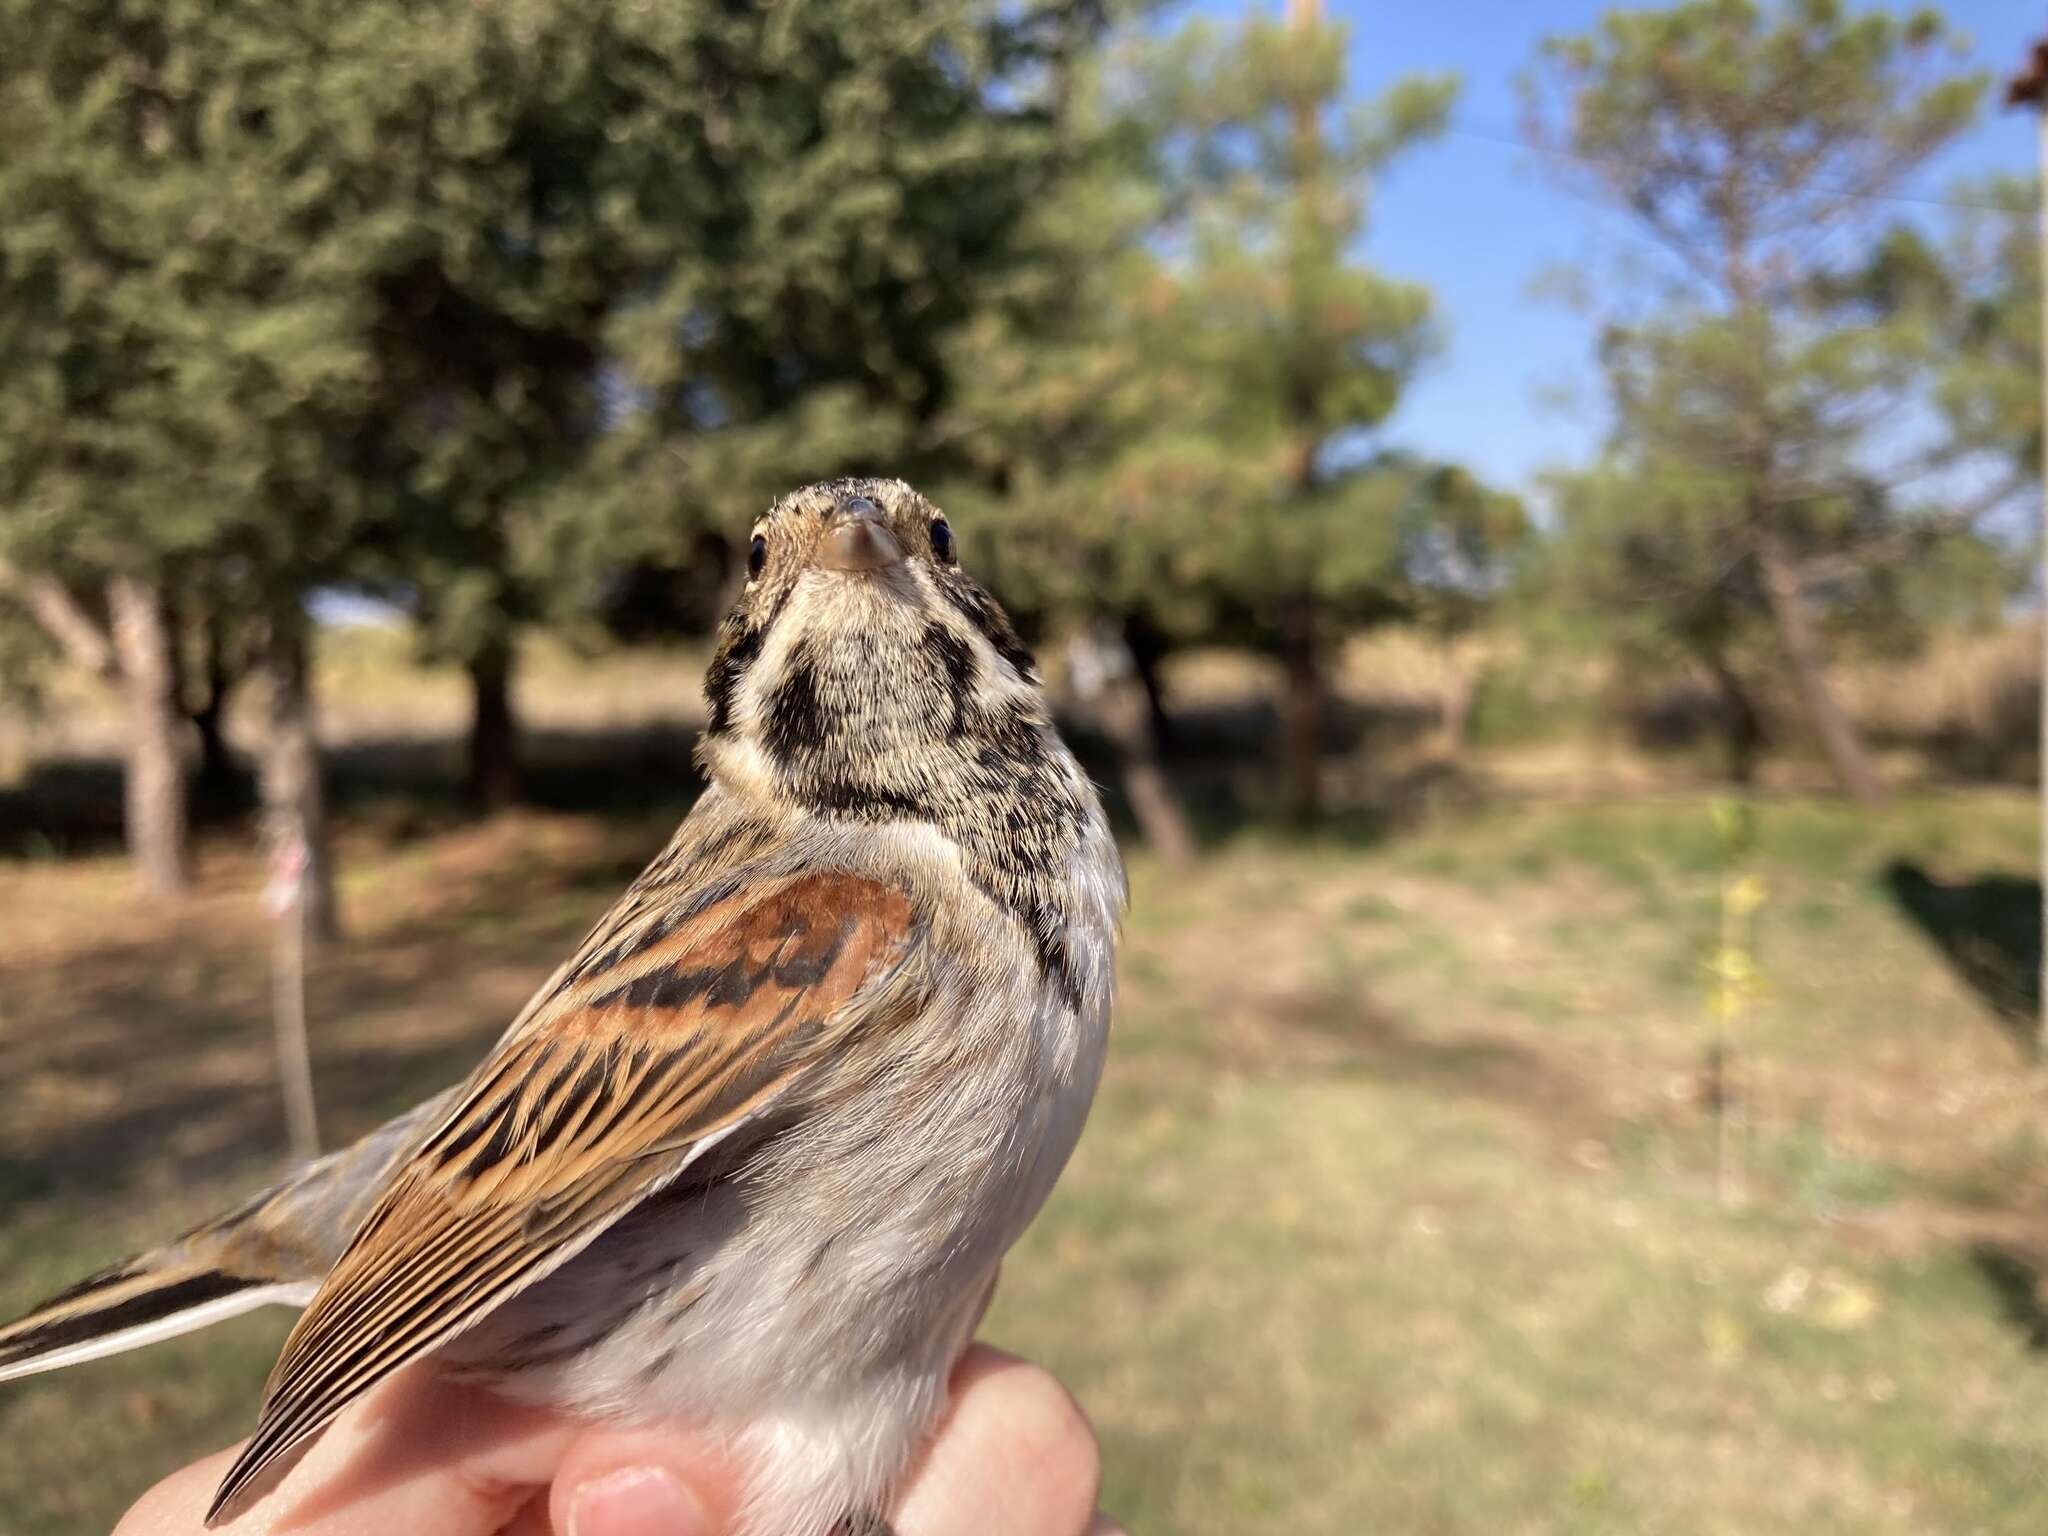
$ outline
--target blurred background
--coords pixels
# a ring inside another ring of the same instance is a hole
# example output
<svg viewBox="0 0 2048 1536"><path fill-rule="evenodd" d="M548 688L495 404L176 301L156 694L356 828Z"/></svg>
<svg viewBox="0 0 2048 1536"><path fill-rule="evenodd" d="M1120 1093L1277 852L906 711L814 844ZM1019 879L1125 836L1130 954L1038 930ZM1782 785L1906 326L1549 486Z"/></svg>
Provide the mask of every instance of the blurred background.
<svg viewBox="0 0 2048 1536"><path fill-rule="evenodd" d="M2035 1532L2048 1520L2048 1143L2040 1042L2041 118L2048 8L1999 0L1909 10L1823 0L1152 5L1090 0L0 0L0 1310L9 1310L273 1177L312 1129L292 1059L302 1023L322 1140L347 1140L465 1070L691 803L702 664L750 522L783 490L837 473L903 474L935 498L1044 658L1065 727L1113 802L1134 877L1117 1042L1094 1121L1069 1176L1011 1264L987 1332L1069 1380L1103 1436L1107 1506L1138 1532ZM163 1470L245 1433L283 1318L262 1318L0 1392L0 1532L95 1533Z"/></svg>

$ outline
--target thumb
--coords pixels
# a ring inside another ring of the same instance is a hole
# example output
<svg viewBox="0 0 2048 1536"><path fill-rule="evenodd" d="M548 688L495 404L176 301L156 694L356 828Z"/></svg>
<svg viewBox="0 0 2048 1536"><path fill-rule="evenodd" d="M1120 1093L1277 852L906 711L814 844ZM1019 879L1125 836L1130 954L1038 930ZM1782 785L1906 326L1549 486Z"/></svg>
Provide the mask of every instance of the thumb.
<svg viewBox="0 0 2048 1536"><path fill-rule="evenodd" d="M737 1480L728 1454L713 1436L672 1429L588 1429L569 1446L555 1477L549 1503L552 1528L563 1536L719 1536L730 1528L738 1501Z"/></svg>

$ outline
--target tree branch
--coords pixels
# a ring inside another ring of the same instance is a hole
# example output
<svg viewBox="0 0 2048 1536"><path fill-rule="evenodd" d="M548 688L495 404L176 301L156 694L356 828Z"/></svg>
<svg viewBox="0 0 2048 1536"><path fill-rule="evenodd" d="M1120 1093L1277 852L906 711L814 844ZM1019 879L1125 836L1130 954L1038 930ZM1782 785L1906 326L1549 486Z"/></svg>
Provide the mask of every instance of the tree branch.
<svg viewBox="0 0 2048 1536"><path fill-rule="evenodd" d="M2016 474L1943 516L1917 519L1853 550L1808 558L1797 564L1797 582L1802 591L1867 574L1871 571L1902 562L1946 538L1974 532L1982 519L2023 487L2024 478Z"/></svg>
<svg viewBox="0 0 2048 1536"><path fill-rule="evenodd" d="M92 675L109 680L117 675L115 652L106 629L92 617L64 585L48 575L23 575L7 562L0 559L0 589L12 591L42 627L60 645L73 664Z"/></svg>

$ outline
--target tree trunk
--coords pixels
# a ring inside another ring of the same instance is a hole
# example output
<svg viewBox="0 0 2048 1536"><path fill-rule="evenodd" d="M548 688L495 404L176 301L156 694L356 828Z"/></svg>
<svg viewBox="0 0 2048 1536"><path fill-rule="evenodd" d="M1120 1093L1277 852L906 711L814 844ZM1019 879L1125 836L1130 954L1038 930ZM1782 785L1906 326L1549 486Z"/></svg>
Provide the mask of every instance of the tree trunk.
<svg viewBox="0 0 2048 1536"><path fill-rule="evenodd" d="M1761 712L1747 686L1718 649L1708 648L1698 653L1720 697L1724 740L1727 749L1729 778L1736 785L1747 787L1753 784L1759 754L1768 737Z"/></svg>
<svg viewBox="0 0 2048 1536"><path fill-rule="evenodd" d="M1280 640L1284 677L1282 702L1283 751L1291 810L1299 820L1312 820L1320 814L1322 802L1320 757L1325 707L1324 682L1318 638L1315 597L1303 592L1292 599L1282 617Z"/></svg>
<svg viewBox="0 0 2048 1536"><path fill-rule="evenodd" d="M1445 759L1454 764L1464 757L1477 687L1478 665L1465 666L1454 638L1445 635L1440 642L1440 655L1444 676L1439 718L1440 738Z"/></svg>
<svg viewBox="0 0 2048 1536"><path fill-rule="evenodd" d="M1176 748L1177 738L1175 722L1165 703L1162 666L1170 647L1168 639L1151 621L1141 614L1126 616L1122 626L1122 639L1130 655L1136 679L1144 691L1152 749L1158 755L1171 755Z"/></svg>
<svg viewBox="0 0 2048 1536"><path fill-rule="evenodd" d="M488 640L467 664L473 687L473 715L469 740L465 793L472 806L489 813L511 806L518 799L520 771L518 729L511 696L514 654L510 639Z"/></svg>
<svg viewBox="0 0 2048 1536"><path fill-rule="evenodd" d="M185 769L180 738L186 719L176 694L170 635L159 587L137 578L117 575L107 583L109 630L117 681L126 709L124 820L127 845L144 889L152 895L174 895L190 887Z"/></svg>
<svg viewBox="0 0 2048 1536"><path fill-rule="evenodd" d="M1807 718L1816 731L1842 789L1857 803L1866 807L1881 804L1886 796L1853 724L1842 710L1828 686L1820 643L1793 565L1777 534L1766 527L1758 533L1757 553L1765 596L1787 665L1791 669Z"/></svg>
<svg viewBox="0 0 2048 1536"><path fill-rule="evenodd" d="M299 876L305 935L312 942L329 942L339 936L339 924L310 682L306 619L295 603L281 604L268 625L262 664L268 699L268 723L260 770L261 792L266 833L275 859L297 842L304 847L303 873Z"/></svg>
<svg viewBox="0 0 2048 1536"><path fill-rule="evenodd" d="M205 643L202 682L204 693L188 712L198 735L200 754L197 787L202 800L223 805L234 802L238 779L237 768L224 734L226 704L234 683L228 664L222 618L216 613L208 613L203 620Z"/></svg>
<svg viewBox="0 0 2048 1536"><path fill-rule="evenodd" d="M1196 843L1177 793L1159 764L1151 723L1152 707L1131 651L1114 625L1103 625L1091 634L1075 641L1073 673L1077 691L1089 703L1104 733L1117 752L1125 794L1145 840L1169 867L1185 870L1195 862Z"/></svg>

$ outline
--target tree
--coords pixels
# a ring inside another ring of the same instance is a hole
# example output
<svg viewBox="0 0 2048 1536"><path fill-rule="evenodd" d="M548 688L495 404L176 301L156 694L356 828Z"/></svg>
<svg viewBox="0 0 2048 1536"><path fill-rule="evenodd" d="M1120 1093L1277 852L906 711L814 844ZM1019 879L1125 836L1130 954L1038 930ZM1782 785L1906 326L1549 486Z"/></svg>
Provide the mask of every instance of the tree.
<svg viewBox="0 0 2048 1536"><path fill-rule="evenodd" d="M1456 90L1449 80L1407 80L1373 103L1345 105L1343 31L1299 4L1285 23L1257 17L1229 31L1198 21L1143 61L1136 86L1110 84L1098 170L1036 231L1049 248L1069 250L1066 310L1030 306L977 332L976 392L960 403L957 424L1003 535L994 574L1031 607L1106 612L1120 621L1141 668L1166 644L1222 636L1271 654L1283 669L1281 756L1293 809L1307 817L1319 809L1329 654L1349 627L1408 613L1448 504L1474 484L1388 449L1375 438L1434 341L1429 293L1358 263L1371 178L1442 125Z"/></svg>
<svg viewBox="0 0 2048 1536"><path fill-rule="evenodd" d="M1643 287L1644 313L1609 322L1601 347L1615 421L1602 464L1561 484L1560 511L1585 550L1641 604L1657 603L1668 628L1727 686L1729 643L1751 612L1767 619L1781 664L1844 790L1866 804L1883 793L1859 736L1827 684L1828 620L1867 600L1910 561L1972 521L1938 507L1954 445L1917 441L1909 423L1928 398L1931 335L1915 318L1875 310L1849 279L1866 258L1879 204L1974 118L1984 81L1943 72L1945 29L1934 13L1852 12L1837 0L1692 0L1658 11L1611 11L1593 32L1549 40L1527 92L1531 142L1559 157L1569 179L1628 213L1670 259Z"/></svg>
<svg viewBox="0 0 2048 1536"><path fill-rule="evenodd" d="M0 450L0 577L81 670L110 683L126 715L125 822L128 845L146 890L166 895L188 884L184 731L168 597L180 570L202 560L217 529L216 509L187 472L195 466L176 380L182 273L162 256L205 228L206 181L193 164L189 97L167 80L199 65L189 17L61 12L11 2L0 9L0 129L10 148L0 163L0 194L11 211L0 233L0 394L9 424Z"/></svg>
<svg viewBox="0 0 2048 1536"><path fill-rule="evenodd" d="M373 145L407 144L404 158L367 156L358 170L391 218L392 240L376 261L375 392L366 431L401 486L403 513L382 583L415 605L432 648L463 660L474 682L469 788L487 806L515 793L517 731L511 696L518 636L530 624L593 612L608 578L632 562L701 559L706 529L727 533L797 480L858 468L920 473L944 456L925 430L950 388L939 339L971 313L1011 258L1008 237L1052 172L1038 77L1051 40L1087 34L1089 5L878 0L847 8L532 4L405 7L373 69L335 78L335 111L370 119Z"/></svg>
<svg viewBox="0 0 2048 1536"><path fill-rule="evenodd" d="M606 576L639 557L703 558L743 518L803 474L931 458L919 435L945 393L936 338L974 309L1022 210L1047 177L1043 106L1029 87L1052 45L1088 36L1090 6L876 3L839 8L443 3L294 4L0 10L0 183L11 213L0 235L0 392L11 426L0 452L0 549L22 603L128 702L130 840L153 886L183 882L186 712L198 716L217 771L228 638L242 636L270 700L261 781L273 835L308 838L316 932L330 913L303 594L325 583L365 584L412 602L434 647L461 658L475 681L470 787L494 804L517 784L513 662L522 626L590 608Z"/></svg>
<svg viewBox="0 0 2048 1536"><path fill-rule="evenodd" d="M378 482L363 460L357 406L374 372L362 273L391 231L362 200L325 81L351 63L352 7L305 0L295 6L120 6L46 14L29 5L0 8L0 118L10 146L0 177L13 215L0 233L0 333L11 362L0 387L13 427L0 451L0 537L28 603L82 664L117 680L128 702L130 840L147 881L159 890L183 882L184 720L183 629L207 634L208 711L218 722L229 629L255 633L272 703L261 780L272 835L307 843L310 931L334 926L307 676L304 592L346 570L377 502Z"/></svg>

